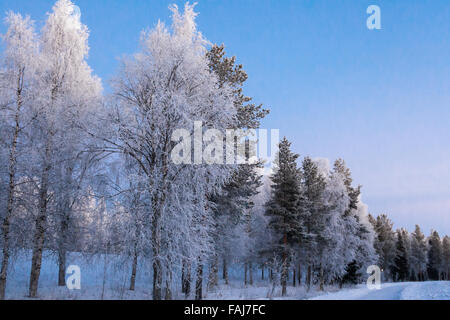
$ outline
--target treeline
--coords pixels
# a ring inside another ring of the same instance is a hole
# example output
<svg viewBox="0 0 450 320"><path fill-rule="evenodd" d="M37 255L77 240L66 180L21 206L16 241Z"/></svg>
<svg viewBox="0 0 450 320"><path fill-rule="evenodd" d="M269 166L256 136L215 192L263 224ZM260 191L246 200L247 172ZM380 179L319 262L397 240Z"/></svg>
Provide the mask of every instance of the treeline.
<svg viewBox="0 0 450 320"><path fill-rule="evenodd" d="M285 138L280 144L278 163L271 178L271 189L265 209L265 213L268 217L268 227L271 232L271 239L265 251L261 249L263 259L278 261L277 271L279 270L282 293L286 294L287 278L292 267L293 283L295 287L295 277L297 273L299 284L302 278L302 269L306 269L306 285L309 290L311 283L316 283L322 291L325 284L361 283L368 277L366 270L369 265L376 265L381 268L383 281L402 281L449 280L450 256L450 238L446 235L442 241L435 230L427 239L421 231L419 225L411 235L404 229L393 231L393 224L385 214L375 218L367 212L367 207L360 199L361 186L353 187L351 173L343 160L338 159L330 170L328 162L323 159L313 160L306 156L298 168L297 164L298 155L291 152L289 143Z"/></svg>
<svg viewBox="0 0 450 320"><path fill-rule="evenodd" d="M380 264L387 280L419 280L448 278L449 252L448 236L441 242L436 232L427 241L419 230L409 236L406 231L392 232L392 225L386 217L371 218L360 198L361 187L353 185L350 171L342 160L337 160L331 168L326 160L305 158L299 163L298 155L291 152L287 139L280 142L276 166L270 175L264 174L264 163L229 164L196 162L197 152L183 148L183 159L194 159L194 164L174 163L171 156L183 138L177 135L178 129L188 130L195 141L195 125L201 122L203 131L222 133L229 129L246 130L258 128L268 111L242 92L248 76L234 58L226 57L224 46L210 45L196 28L194 7L187 4L182 14L176 6L171 7L173 23L170 29L160 22L153 30L141 33L140 51L121 60L120 68L111 82L112 93L104 95L100 79L93 74L87 62L89 32L71 1L58 0L39 34L30 18L14 13L7 13L0 69L0 195L1 248L0 299L4 299L12 255L22 250L31 251L29 296L36 298L44 251L52 253L59 266L57 284L64 287L68 252L80 252L88 256L115 254L122 258L130 273L129 290L135 290L140 264L151 263L153 299L171 299L183 295L200 299L204 296L203 288L214 290L221 276L227 284L230 265L242 265L245 284L253 284L256 270L275 287L281 285L284 295L290 279L293 285L319 286L362 282L368 265ZM219 159L228 156L222 148L214 147L214 139L221 135L205 136L200 141L206 159Z"/></svg>
<svg viewBox="0 0 450 320"><path fill-rule="evenodd" d="M374 245L379 256L378 265L385 271L385 280L401 281L450 280L450 238L446 235L441 240L437 231L432 231L428 237L425 236L417 224L414 232L410 233L404 229L393 230L393 224L386 215L381 215L376 218L369 215L369 219L376 233Z"/></svg>

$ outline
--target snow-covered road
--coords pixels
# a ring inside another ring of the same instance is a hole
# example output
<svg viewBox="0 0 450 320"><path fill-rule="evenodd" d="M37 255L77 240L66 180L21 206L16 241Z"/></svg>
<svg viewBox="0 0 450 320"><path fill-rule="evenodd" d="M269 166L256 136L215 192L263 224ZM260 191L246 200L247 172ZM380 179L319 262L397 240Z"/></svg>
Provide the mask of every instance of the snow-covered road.
<svg viewBox="0 0 450 320"><path fill-rule="evenodd" d="M338 292L328 293L312 298L314 300L450 300L450 281L430 282L415 282L393 283L385 283L380 290L369 290L364 284L354 289L345 289Z"/></svg>

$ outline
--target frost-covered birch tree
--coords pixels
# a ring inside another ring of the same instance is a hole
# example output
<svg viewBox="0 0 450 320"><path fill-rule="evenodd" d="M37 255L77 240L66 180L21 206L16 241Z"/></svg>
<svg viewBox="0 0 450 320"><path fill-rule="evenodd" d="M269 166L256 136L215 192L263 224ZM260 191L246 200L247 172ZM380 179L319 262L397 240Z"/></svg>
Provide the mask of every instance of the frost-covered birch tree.
<svg viewBox="0 0 450 320"><path fill-rule="evenodd" d="M206 55L207 49L207 42L196 28L194 7L187 4L182 15L176 6L171 6L173 21L170 31L161 21L153 30L141 33L141 51L130 58L123 59L119 74L113 82L115 103L112 114L118 137L111 144L132 158L145 175L150 196L150 208L147 215L151 222L151 239L153 266L153 299L162 299L163 278L170 282L172 268L182 255L189 260L202 261L207 250L208 232L204 231L208 228L210 211L206 197L225 182L231 172L229 167L222 165L206 165L200 162L192 165L192 160L198 159L194 153L191 159L191 147L185 150L186 163L175 164L170 157L177 141L172 138L177 129L185 129L191 135L184 137L186 144L191 140L195 122L202 122L204 128L213 128L221 131L234 126L235 113L232 90L225 84L220 86L217 76L210 71ZM203 151L203 142L197 140ZM197 230L195 235L191 230Z"/></svg>
<svg viewBox="0 0 450 320"><path fill-rule="evenodd" d="M41 90L37 106L39 110L39 118L34 127L34 135L36 150L38 157L36 174L39 178L36 184L39 190L39 211L36 217L29 293L30 297L36 296L47 227L49 222L49 204L56 201L53 196L56 191L66 193L61 199L59 217L53 214L53 218L59 218L61 225L59 229L61 239L59 253L60 269L64 269L65 243L64 237L72 199L68 190L74 186L72 182L76 154L81 151L78 147L82 142L81 130L76 131L80 126L101 93L101 87L99 79L93 75L86 61L88 50L88 30L80 21L79 12L70 0L59 0L54 6L42 30L40 41L40 66ZM62 174L61 179L65 181L62 190L56 190L55 178L57 170ZM60 275L60 285L62 279Z"/></svg>
<svg viewBox="0 0 450 320"><path fill-rule="evenodd" d="M326 186L322 196L324 206L320 214L321 223L322 225L321 232L317 237L318 247L317 262L319 266L319 277L320 289L324 290L324 284L340 279L345 273L345 267L350 262L354 255L349 249L348 235L349 227L344 215L349 205L349 199L342 175L338 172L330 172L328 161L326 161L326 166L317 166L326 170L320 170L325 179Z"/></svg>
<svg viewBox="0 0 450 320"><path fill-rule="evenodd" d="M2 35L4 46L2 61L2 68L0 72L0 110L1 116L0 120L2 148L5 148L8 160L2 168L6 168L7 184L5 188L6 200L5 212L0 214L2 226L2 257L0 275L0 300L5 299L5 293L11 243L10 232L10 227L15 209L17 192L18 174L18 161L23 160L17 158L25 156L24 146L25 148L23 129L32 119L30 109L36 87L35 83L36 77L35 71L37 54L37 43L33 23L29 17L23 17L19 14L9 12L5 19L8 28L6 34Z"/></svg>

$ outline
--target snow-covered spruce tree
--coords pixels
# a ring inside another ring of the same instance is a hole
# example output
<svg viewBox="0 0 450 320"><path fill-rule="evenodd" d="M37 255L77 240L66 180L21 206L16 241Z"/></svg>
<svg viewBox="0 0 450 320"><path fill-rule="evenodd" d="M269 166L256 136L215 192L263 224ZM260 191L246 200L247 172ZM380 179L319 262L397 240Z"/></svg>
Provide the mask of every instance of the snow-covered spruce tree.
<svg viewBox="0 0 450 320"><path fill-rule="evenodd" d="M376 235L374 245L379 258L378 264L384 273L384 280L393 279L393 272L394 261L396 253L395 240L395 234L392 228L393 224L391 220L384 214L377 217L376 225L375 229Z"/></svg>
<svg viewBox="0 0 450 320"><path fill-rule="evenodd" d="M355 278L358 283L361 281L369 265L375 264L378 258L374 245L375 232L369 220L368 206L362 202L361 197L359 195L356 210L352 210L353 217L356 222L356 233L354 234L356 238L355 258L352 262L356 272L347 272L346 276L350 275Z"/></svg>
<svg viewBox="0 0 450 320"><path fill-rule="evenodd" d="M405 228L401 228L401 230L402 236L406 251L407 265L408 268L407 273L407 280L414 280L412 279L411 266L411 235Z"/></svg>
<svg viewBox="0 0 450 320"><path fill-rule="evenodd" d="M432 231L431 235L428 238L428 259L427 270L428 276L430 280L441 280L442 262L442 244L439 235L437 231Z"/></svg>
<svg viewBox="0 0 450 320"><path fill-rule="evenodd" d="M350 201L349 206L347 210L348 215L352 209L357 209L357 203L359 202L359 198L361 191L361 186L357 186L356 188L352 186L353 181L350 169L346 165L345 161L342 159L337 159L334 164L334 171L340 173L343 177L345 185L347 189Z"/></svg>
<svg viewBox="0 0 450 320"><path fill-rule="evenodd" d="M446 235L443 239L442 242L443 255L442 262L442 268L444 276L443 275L443 280L450 280L450 237Z"/></svg>
<svg viewBox="0 0 450 320"><path fill-rule="evenodd" d="M411 280L425 281L426 277L427 269L427 244L425 235L422 232L419 225L415 225L415 231L411 235L411 251L410 258L411 276Z"/></svg>
<svg viewBox="0 0 450 320"><path fill-rule="evenodd" d="M343 159L337 159L333 165L333 173L340 176L345 186L348 199L348 204L342 215L342 219L344 230L344 242L346 243L346 247L341 256L347 261L344 267L345 269L345 273L336 279L341 285L347 282L354 283L358 283L358 273L359 267L356 258L358 243L357 233L359 228L357 218L354 213L357 208L358 198L360 194L360 186L353 188L352 185L353 179L352 179L350 170Z"/></svg>
<svg viewBox="0 0 450 320"><path fill-rule="evenodd" d="M29 291L30 297L36 297L47 226L52 221L59 221L65 225L69 214L71 197L71 189L74 185L70 182L76 156L80 142L80 133L78 129L93 103L99 96L101 92L101 85L99 79L92 75L86 61L88 50L88 30L80 21L80 17L72 2L68 0L59 0L55 5L44 26L40 40L40 68L41 89L39 99L39 114L38 119L33 127L36 150L39 157L36 173L39 178L38 184L39 194L39 212L36 217ZM53 215L49 221L50 198L52 193L58 191L55 182L56 172L62 169L64 174L63 180L68 182L61 191L65 193L67 197L61 199L65 204L54 202L52 208L61 207L61 217ZM66 230L65 226L61 225L60 247L62 251L60 255L60 269L64 268L65 245L64 234Z"/></svg>
<svg viewBox="0 0 450 320"><path fill-rule="evenodd" d="M374 218L374 217L370 212L368 215L368 219L373 228L374 230L376 226L376 218Z"/></svg>
<svg viewBox="0 0 450 320"><path fill-rule="evenodd" d="M315 261L318 251L318 240L317 236L324 231L324 226L322 217L322 213L325 209L323 201L323 194L325 190L326 184L325 178L315 162L310 157L305 157L302 163L301 186L302 193L300 198L298 219L297 224L301 227L299 231L300 239L300 247L303 252L302 256L304 257L307 268L306 281L307 288L309 290L313 281L313 274Z"/></svg>
<svg viewBox="0 0 450 320"><path fill-rule="evenodd" d="M396 255L394 259L394 264L393 268L394 274L394 281L407 281L409 272L408 249L407 238L408 234L404 232L406 230L396 230Z"/></svg>
<svg viewBox="0 0 450 320"><path fill-rule="evenodd" d="M353 187L352 184L353 181L350 170L346 165L344 159L337 159L334 164L334 171L339 173L343 177L349 199L349 206L344 214L343 221L345 222L346 230L345 241L348 245L346 255L348 257L353 256L353 260L348 263L346 273L341 279L341 283L349 282L352 283L357 283L361 280L361 276L365 273L365 269L376 261L377 257L374 248L374 240L375 234L370 219L367 206L361 201L361 186Z"/></svg>
<svg viewBox="0 0 450 320"><path fill-rule="evenodd" d="M208 287L211 288L217 284L218 276L218 272L219 256L221 256L223 264L223 276L227 284L228 282L227 269L228 261L231 255L231 251L232 243L236 243L236 234L241 232L235 229L241 227L240 223L242 223L244 214L249 214L252 205L250 199L255 193L258 186L258 177L255 171L259 164L243 164L238 166L230 181L225 184L223 191L210 197L213 203L215 222L218 231L215 236L216 251L213 255L210 267ZM252 99L243 94L243 86L248 77L242 65L237 65L235 57L230 58L226 57L224 45L218 46L214 44L207 54L210 69L217 75L220 86L227 85L233 90L234 98L234 106L236 110L236 126L232 129L255 129L259 127L260 121L268 112L259 105L251 103ZM237 255L244 256L246 252L241 252ZM242 244L244 244L248 241L244 240Z"/></svg>
<svg viewBox="0 0 450 320"><path fill-rule="evenodd" d="M111 113L112 119L117 131L117 139L110 141L111 145L131 157L142 171L147 180L150 202L147 218L151 220L151 238L153 273L153 298L157 300L162 298L163 279L170 277L176 266L180 267L183 259L200 266L204 263L210 243L211 209L207 203L207 198L229 178L233 166L198 163L198 151L194 150L194 159L196 163L192 164L190 141L195 121L203 122L203 129L213 128L222 132L228 128L236 126L233 90L226 84L221 84L216 74L210 71L207 55L206 41L196 29L194 7L186 4L184 14L180 14L176 6L171 7L174 16L171 32L161 22L151 31L141 33L141 51L130 58L124 59L119 74L113 82L115 103ZM185 129L191 136L182 138L189 148L183 150L183 161L175 164L171 156L180 140L173 140L176 129Z"/></svg>
<svg viewBox="0 0 450 320"><path fill-rule="evenodd" d="M1 36L4 44L4 50L1 58L0 85L0 121L2 146L7 156L7 163L1 167L6 169L7 183L5 187L6 203L5 213L0 214L1 221L2 249L2 256L0 276L0 300L5 299L5 293L11 245L10 228L14 212L14 207L17 203L15 198L18 193L16 186L18 179L18 163L25 154L25 148L23 128L27 122L31 121L30 103L32 102L35 88L35 60L37 56L37 43L33 23L28 16L24 18L19 14L8 12L6 18L7 32Z"/></svg>
<svg viewBox="0 0 450 320"><path fill-rule="evenodd" d="M325 253L330 246L334 245L333 240L337 238L338 234L336 234L336 227L335 223L340 223L336 220L338 213L332 209L334 205L329 197L331 194L327 194L327 190L331 193L334 192L326 189L330 186L329 181L329 160L320 158L313 160L317 168L325 183L325 187L321 195L321 200L323 205L321 209L317 210L314 221L315 229L316 254L314 263L315 269L314 271L318 273L319 285L320 290L324 290L324 283L325 279L324 274L324 266L326 262Z"/></svg>
<svg viewBox="0 0 450 320"><path fill-rule="evenodd" d="M328 162L326 160L326 166L318 166L326 169L322 173L326 179L326 187L323 193L323 198L324 210L322 214L323 226L322 233L318 236L319 244L317 259L317 263L319 266L319 272L320 288L323 290L324 283L331 283L341 279L345 275L347 266L355 257L354 252L349 245L356 240L351 241L351 234L347 234L352 231L349 227L349 217L344 216L349 206L349 199L344 181L344 177L338 172L334 170L330 172ZM354 218L350 221L354 222Z"/></svg>
<svg viewBox="0 0 450 320"><path fill-rule="evenodd" d="M279 143L279 151L276 158L277 164L271 177L272 183L272 193L271 198L267 204L266 214L270 217L269 226L275 231L278 236L276 247L272 250L276 250L281 258L282 269L281 274L282 295L285 296L287 292L286 290L289 266L290 247L298 237L300 232L299 217L299 203L301 195L300 184L300 173L296 162L298 155L293 153L290 149L291 143L285 138Z"/></svg>

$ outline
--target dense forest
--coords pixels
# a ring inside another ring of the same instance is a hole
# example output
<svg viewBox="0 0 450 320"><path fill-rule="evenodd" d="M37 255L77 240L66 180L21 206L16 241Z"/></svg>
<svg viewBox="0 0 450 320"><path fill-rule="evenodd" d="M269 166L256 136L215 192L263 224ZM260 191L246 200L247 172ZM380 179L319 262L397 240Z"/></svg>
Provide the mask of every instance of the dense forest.
<svg viewBox="0 0 450 320"><path fill-rule="evenodd" d="M1 254L0 299L5 299L9 270L15 267L10 258L16 251L31 251L28 297L37 297L43 252L51 252L59 265L58 286L65 286L68 252L77 252L87 255L116 255L129 262L129 290L135 290L137 272L141 263L151 264L152 280L148 285L155 300L172 299L181 293L187 297L200 299L222 281L228 283L230 266L241 266L246 285L252 285L256 277L280 288L284 296L288 286L315 287L322 291L325 285L342 285L362 283L367 279L367 266L378 265L382 270L383 281L450 280L450 238L433 231L427 238L418 225L412 234L404 229L394 230L392 221L385 215L371 216L361 197L362 187L353 182L351 172L344 160L338 159L330 165L329 160L295 154L287 137L280 141L275 165L270 171L262 161L241 163L195 162L196 153L184 150L183 156L195 164L175 163L171 157L181 138L176 135L178 129L184 129L194 136L195 123L202 122L203 130L214 129L217 134L232 128L240 133L256 129L270 112L243 92L247 74L236 58L227 56L224 45L212 45L196 28L194 6L187 4L182 12L172 5L172 26L166 26L160 22L151 30L142 32L138 53L122 58L115 76L109 80L111 92L105 93L101 79L96 76L87 63L89 30L80 20L80 15L70 0L59 0L55 4L42 29L37 32L30 17L11 12L6 15L7 32L3 34L0 67L0 191ZM199 140L203 149L214 159L225 157L221 149L209 147L215 136L205 137Z"/></svg>

